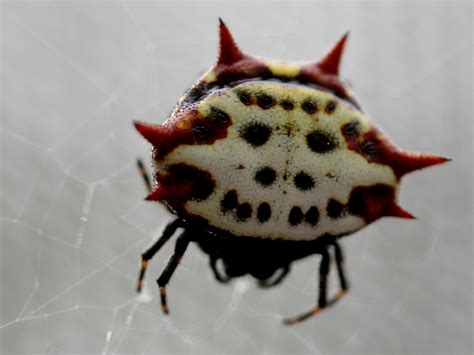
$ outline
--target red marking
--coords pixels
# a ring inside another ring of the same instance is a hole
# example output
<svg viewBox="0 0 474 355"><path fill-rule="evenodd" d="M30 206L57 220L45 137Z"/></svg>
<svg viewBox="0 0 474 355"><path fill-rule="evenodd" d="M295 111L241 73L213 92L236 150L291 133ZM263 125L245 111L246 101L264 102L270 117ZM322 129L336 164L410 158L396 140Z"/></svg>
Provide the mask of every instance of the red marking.
<svg viewBox="0 0 474 355"><path fill-rule="evenodd" d="M161 201L168 205L173 211L182 211L185 203L190 200L204 200L214 191L215 183L210 173L188 164L176 164L168 167L162 171L157 172L155 176L157 184L154 190L146 198L146 200L153 201Z"/></svg>
<svg viewBox="0 0 474 355"><path fill-rule="evenodd" d="M400 206L396 204L393 204L388 212L387 216L391 216L400 218L409 219L416 219L416 217L412 215L412 214L405 210Z"/></svg>
<svg viewBox="0 0 474 355"><path fill-rule="evenodd" d="M436 156L407 152L401 150L397 147L384 135L377 129L373 127L372 129L361 137L357 134L347 135L342 127L341 131L344 136L349 149L354 151L366 158L370 162L386 165L391 167L398 180L406 174L416 170L450 161L450 159Z"/></svg>
<svg viewBox="0 0 474 355"><path fill-rule="evenodd" d="M239 48L235 42L229 30L220 17L219 19L219 23L220 44L219 55L217 63L217 66L222 65L231 65L244 59L247 57Z"/></svg>
<svg viewBox="0 0 474 355"><path fill-rule="evenodd" d="M327 73L335 75L339 75L339 67L341 59L349 33L348 31L325 56L317 64L321 70Z"/></svg>
<svg viewBox="0 0 474 355"><path fill-rule="evenodd" d="M319 62L306 64L301 67L301 71L300 78L322 86L331 90L337 95L342 98L347 99L352 102L351 98L346 90L344 83L338 78L339 71L339 67L341 59L348 36L348 31L327 54Z"/></svg>
<svg viewBox="0 0 474 355"><path fill-rule="evenodd" d="M161 160L168 154L180 145L191 145L212 144L217 140L227 137L227 128L232 124L231 119L226 122L219 121L213 118L212 114L208 117L203 117L195 110L189 110L178 114L177 116L161 125L138 122L133 122L139 133L155 147L154 156L157 160Z"/></svg>
<svg viewBox="0 0 474 355"><path fill-rule="evenodd" d="M275 77L267 65L260 59L244 53L237 46L229 30L222 20L220 20L220 45L219 56L216 65L210 70L217 75L216 85L223 86L236 81L257 78L261 78L266 79ZM325 58L319 62L306 64L301 66L301 72L299 76L295 78L303 83L310 82L326 88L332 91L338 96L353 102L353 100L348 94L343 83L334 72L338 67L337 59L341 57L347 33L336 45L334 49L327 54Z"/></svg>
<svg viewBox="0 0 474 355"><path fill-rule="evenodd" d="M444 163L449 161L452 159L437 156L415 153L400 151L398 151L388 165L391 165L395 172L397 176L402 176L413 171L422 169L427 167Z"/></svg>
<svg viewBox="0 0 474 355"><path fill-rule="evenodd" d="M181 204L189 199L189 195L192 189L193 185L191 181L172 181L170 178L162 176L157 186L145 199L149 201L166 201L173 202L172 205Z"/></svg>
<svg viewBox="0 0 474 355"><path fill-rule="evenodd" d="M142 136L152 144L156 149L157 157L160 158L164 156L178 146L187 142L191 143L193 139L191 129L177 129L175 125L157 125L148 123L134 122L136 128Z"/></svg>
<svg viewBox="0 0 474 355"><path fill-rule="evenodd" d="M234 81L265 76L271 76L271 72L262 61L252 56L246 54L241 51L235 42L228 28L220 18L220 43L219 56L216 64L212 70L218 76L218 82L220 85L224 85Z"/></svg>
<svg viewBox="0 0 474 355"><path fill-rule="evenodd" d="M359 186L354 188L351 192L348 204L349 213L360 216L368 223L370 223L384 216L390 216L411 219L415 218L409 213L401 208L395 201L395 191L393 187L383 184L377 184L370 186Z"/></svg>
<svg viewBox="0 0 474 355"><path fill-rule="evenodd" d="M340 80L338 76L330 73L328 73L322 70L317 63L309 63L301 66L301 72L299 78L300 79L319 85L332 91L338 96L351 102L354 102L346 90L344 83Z"/></svg>
<svg viewBox="0 0 474 355"><path fill-rule="evenodd" d="M230 83L241 80L257 78L269 78L273 77L273 75L268 67L262 61L252 57L248 56L245 59L234 64L230 65L219 65L213 68L213 70L217 76L217 82L223 86Z"/></svg>

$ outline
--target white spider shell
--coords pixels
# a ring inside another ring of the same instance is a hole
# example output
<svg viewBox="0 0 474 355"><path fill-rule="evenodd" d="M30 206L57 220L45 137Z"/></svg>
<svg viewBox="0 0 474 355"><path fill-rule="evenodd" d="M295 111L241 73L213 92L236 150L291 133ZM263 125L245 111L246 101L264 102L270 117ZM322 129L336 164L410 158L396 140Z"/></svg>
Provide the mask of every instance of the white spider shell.
<svg viewBox="0 0 474 355"><path fill-rule="evenodd" d="M352 122L357 122L361 135L370 130L370 124L362 114L333 95L310 87L264 81L255 81L241 84L235 87L221 90L199 102L198 111L203 116L207 116L216 108L228 114L232 123L227 129L227 137L206 145L182 145L176 148L161 161L156 161L156 169L161 172L174 163L191 165L210 173L215 182L214 190L205 200L188 200L183 207L189 214L205 218L210 225L238 236L257 236L263 238L273 238L297 240L311 240L325 234L339 235L354 232L366 224L362 217L346 213L337 218L329 217L327 211L328 200L335 199L344 205L348 204L353 186L370 186L376 184L384 184L396 188L397 180L390 166L369 162L359 154L349 149L341 132L341 127ZM278 102L291 99L295 108L287 110L277 103L266 110L256 105L245 106L237 96L243 91L254 97L264 93ZM314 152L309 148L306 137L313 131L323 132L334 139L336 147L325 153ZM271 132L266 142L259 146L254 146L241 136L245 128L260 124L269 128ZM222 203L226 194L233 189L237 192L239 206L248 202L252 211L247 219L239 217L239 207L223 210ZM295 207L299 207L304 215L312 207L316 207L320 217L316 224L307 223L304 218L298 223L290 222L290 212ZM328 102L337 102L333 113L327 113L322 108L312 115L301 109L301 104L309 99L316 103L317 107L324 108ZM275 173L274 182L265 186L255 178L261 168L272 169ZM294 178L301 173L307 174L314 183L313 187L298 188ZM266 221L260 221L257 215L259 206L263 203L269 203L272 216Z"/></svg>

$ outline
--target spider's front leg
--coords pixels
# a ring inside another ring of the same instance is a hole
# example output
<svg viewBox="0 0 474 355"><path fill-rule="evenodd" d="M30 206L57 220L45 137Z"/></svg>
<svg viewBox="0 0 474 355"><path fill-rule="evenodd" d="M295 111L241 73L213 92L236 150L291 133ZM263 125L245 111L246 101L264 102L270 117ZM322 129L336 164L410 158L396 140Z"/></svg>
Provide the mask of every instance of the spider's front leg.
<svg viewBox="0 0 474 355"><path fill-rule="evenodd" d="M344 262L342 251L340 247L336 241L334 241L333 245L335 249L335 257L338 274L341 290L333 298L328 301L327 298L327 280L330 268L330 254L326 248L322 253L322 257L319 270L319 287L318 304L306 312L294 317L288 318L283 321L287 325L293 325L305 320L315 315L324 309L333 305L341 298L345 295L348 289L348 285L346 279L343 266L343 260Z"/></svg>
<svg viewBox="0 0 474 355"><path fill-rule="evenodd" d="M148 261L153 258L153 257L173 235L179 227L182 227L182 223L180 219L176 219L168 224L165 228L160 238L149 248L142 254L141 267L140 269L136 287L137 292L141 292L143 284L143 281L148 264Z"/></svg>
<svg viewBox="0 0 474 355"><path fill-rule="evenodd" d="M157 278L157 283L159 287L160 295L161 299L162 311L166 314L170 313L169 312L166 295L166 287L170 279L181 260L181 259L185 252L190 241L186 234L185 230L178 238L175 245L175 250L173 255L170 259L165 269L158 279Z"/></svg>

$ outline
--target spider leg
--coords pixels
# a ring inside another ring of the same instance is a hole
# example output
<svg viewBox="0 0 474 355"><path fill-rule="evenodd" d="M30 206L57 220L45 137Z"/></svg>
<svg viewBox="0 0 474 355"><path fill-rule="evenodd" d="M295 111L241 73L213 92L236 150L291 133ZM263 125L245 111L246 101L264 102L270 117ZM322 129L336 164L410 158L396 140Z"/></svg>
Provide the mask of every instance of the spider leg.
<svg viewBox="0 0 474 355"><path fill-rule="evenodd" d="M221 282L222 283L228 283L231 279L231 277L226 276L228 275L224 275L218 270L217 266L217 262L219 259L220 258L212 257L210 259L210 266L217 281Z"/></svg>
<svg viewBox="0 0 474 355"><path fill-rule="evenodd" d="M162 311L166 314L170 313L169 312L166 295L166 287L169 281L180 261L185 252L190 241L186 236L186 232L183 232L177 239L175 247L175 251L173 255L170 259L165 269L158 279L157 278L157 283L159 287L160 295L161 299Z"/></svg>
<svg viewBox="0 0 474 355"><path fill-rule="evenodd" d="M319 287L318 304L306 312L296 316L284 319L284 324L288 325L292 325L300 322L305 320L318 313L322 310L327 306L327 277L329 273L330 267L330 257L329 253L326 248L322 253L322 258L320 263L319 272Z"/></svg>
<svg viewBox="0 0 474 355"><path fill-rule="evenodd" d="M335 240L333 244L335 251L335 260L341 289L339 291L334 297L327 301L326 296L326 291L327 277L329 273L330 262L329 258L329 254L327 250L322 255L319 274L319 296L318 305L306 312L298 316L290 318L284 320L284 324L291 325L301 322L318 313L324 309L333 305L343 297L347 292L349 288L347 280L345 276L344 267L344 259L342 250L338 243Z"/></svg>
<svg viewBox="0 0 474 355"><path fill-rule="evenodd" d="M349 287L345 274L344 265L344 258L342 250L337 241L334 241L335 258L336 264L339 280L341 290L338 293L338 295L343 295L348 291Z"/></svg>
<svg viewBox="0 0 474 355"><path fill-rule="evenodd" d="M267 288L275 286L279 284L285 277L289 272L290 268L288 264L283 267L277 270L281 270L280 274L272 280L271 279L271 278L264 280L259 280L258 285L263 288Z"/></svg>
<svg viewBox="0 0 474 355"><path fill-rule="evenodd" d="M144 165L141 159L137 159L137 164L140 174L142 177L145 183L148 193L150 193L152 192L152 188L151 181Z"/></svg>
<svg viewBox="0 0 474 355"><path fill-rule="evenodd" d="M171 237L181 225L181 220L177 219L168 224L165 228L162 234L158 240L148 249L141 255L142 260L141 261L141 267L139 272L139 276L137 281L136 288L137 292L141 292L143 281L148 264L148 262L161 248Z"/></svg>

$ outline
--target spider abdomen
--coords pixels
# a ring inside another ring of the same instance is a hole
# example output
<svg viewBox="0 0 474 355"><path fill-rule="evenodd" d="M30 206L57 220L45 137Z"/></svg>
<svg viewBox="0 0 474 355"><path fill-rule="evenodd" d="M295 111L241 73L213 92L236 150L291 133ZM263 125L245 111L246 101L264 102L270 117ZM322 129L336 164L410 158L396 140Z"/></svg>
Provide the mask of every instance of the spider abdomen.
<svg viewBox="0 0 474 355"><path fill-rule="evenodd" d="M198 117L206 117L210 121L213 112L219 112L231 122L225 129L225 134L211 143L198 141L191 145L180 145L157 163L157 170L161 172L176 164L189 164L208 172L216 183L213 192L204 200L191 199L185 202L182 208L191 215L205 218L211 226L228 231L235 235L300 240L311 240L327 233L335 235L351 233L365 225L363 218L344 210L336 217L327 213L329 201L336 200L347 206L353 187L383 184L395 188L396 180L392 170L387 166L370 163L359 154L348 149L340 127L356 122L361 135L371 129L369 123L354 107L329 93L306 86L264 81L250 81L245 83L213 93L195 105ZM235 196L233 204L226 203L230 196Z"/></svg>

